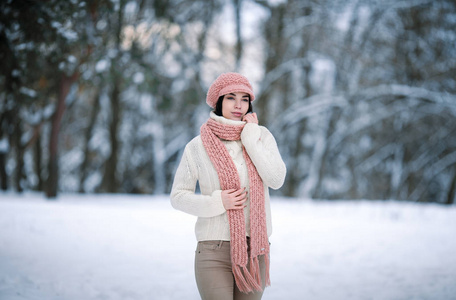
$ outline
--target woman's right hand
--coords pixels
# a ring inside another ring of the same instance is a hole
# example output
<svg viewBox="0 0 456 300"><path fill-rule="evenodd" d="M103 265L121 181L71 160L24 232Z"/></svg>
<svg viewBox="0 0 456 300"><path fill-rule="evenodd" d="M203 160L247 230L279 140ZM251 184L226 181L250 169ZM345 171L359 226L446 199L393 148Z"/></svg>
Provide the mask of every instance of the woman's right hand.
<svg viewBox="0 0 456 300"><path fill-rule="evenodd" d="M235 189L223 190L221 194L223 204L226 210L235 209L235 210L242 209L247 206L243 203L245 203L247 199L247 193L246 188L241 188L239 189Z"/></svg>

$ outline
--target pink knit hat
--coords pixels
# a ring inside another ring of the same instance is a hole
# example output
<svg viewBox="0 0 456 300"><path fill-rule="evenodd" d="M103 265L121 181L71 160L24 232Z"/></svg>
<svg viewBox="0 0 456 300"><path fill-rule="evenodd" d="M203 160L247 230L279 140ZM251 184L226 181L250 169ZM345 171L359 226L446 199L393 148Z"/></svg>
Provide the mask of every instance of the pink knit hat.
<svg viewBox="0 0 456 300"><path fill-rule="evenodd" d="M213 82L208 91L206 99L207 104L215 109L217 101L220 96L228 94L234 92L244 92L250 94L250 99L252 102L255 98L251 85L246 77L238 73L231 72L229 73L223 73Z"/></svg>

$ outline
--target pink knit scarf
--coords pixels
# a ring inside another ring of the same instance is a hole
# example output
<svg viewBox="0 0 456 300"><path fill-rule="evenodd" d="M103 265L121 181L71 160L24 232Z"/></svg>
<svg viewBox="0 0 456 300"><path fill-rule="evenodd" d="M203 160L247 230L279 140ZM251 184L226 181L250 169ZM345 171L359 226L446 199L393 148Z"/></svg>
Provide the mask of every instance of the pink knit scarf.
<svg viewBox="0 0 456 300"><path fill-rule="evenodd" d="M250 258L248 254L245 219L243 210L227 210L230 229L230 240L232 268L236 283L240 291L247 293L254 291L254 290L261 291L262 287L259 264L259 256L264 255L266 267L266 275L265 282L267 286L270 285L269 273L269 245L267 233L263 182L248 154L243 146L243 153L248 171L250 191ZM240 140L240 136L245 124L237 125L232 125L222 124L210 118L201 128L201 135L202 141L211 161L217 172L222 190L241 188L240 183L240 178L235 165L233 161L221 139L231 141ZM250 259L250 267L246 267Z"/></svg>

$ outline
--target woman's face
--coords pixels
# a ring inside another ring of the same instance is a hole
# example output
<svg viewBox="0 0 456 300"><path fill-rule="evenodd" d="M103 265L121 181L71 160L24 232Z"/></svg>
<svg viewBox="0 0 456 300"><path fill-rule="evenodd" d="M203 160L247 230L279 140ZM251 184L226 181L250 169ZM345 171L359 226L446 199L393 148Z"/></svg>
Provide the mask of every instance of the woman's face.
<svg viewBox="0 0 456 300"><path fill-rule="evenodd" d="M235 120L240 122L244 116L247 112L249 108L249 96L247 93L239 92L230 93L225 95L224 96L222 104L222 115L227 119Z"/></svg>

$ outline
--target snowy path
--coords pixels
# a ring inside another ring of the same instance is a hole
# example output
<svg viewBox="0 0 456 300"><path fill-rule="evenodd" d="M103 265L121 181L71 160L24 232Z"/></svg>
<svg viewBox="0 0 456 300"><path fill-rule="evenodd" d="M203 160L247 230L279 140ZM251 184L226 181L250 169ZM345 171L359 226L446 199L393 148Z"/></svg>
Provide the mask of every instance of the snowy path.
<svg viewBox="0 0 456 300"><path fill-rule="evenodd" d="M18 196L0 193L0 300L74 300L111 299L115 300L178 299L199 299L193 272L193 258L195 243L193 232L195 218L172 209L166 197L144 197L125 195L65 195L59 201L49 202L36 195ZM272 237L271 272L272 286L267 289L263 299L442 299L456 299L456 207L447 208L442 206L392 202L345 201L341 202L317 202L274 199L272 204L274 233Z"/></svg>

